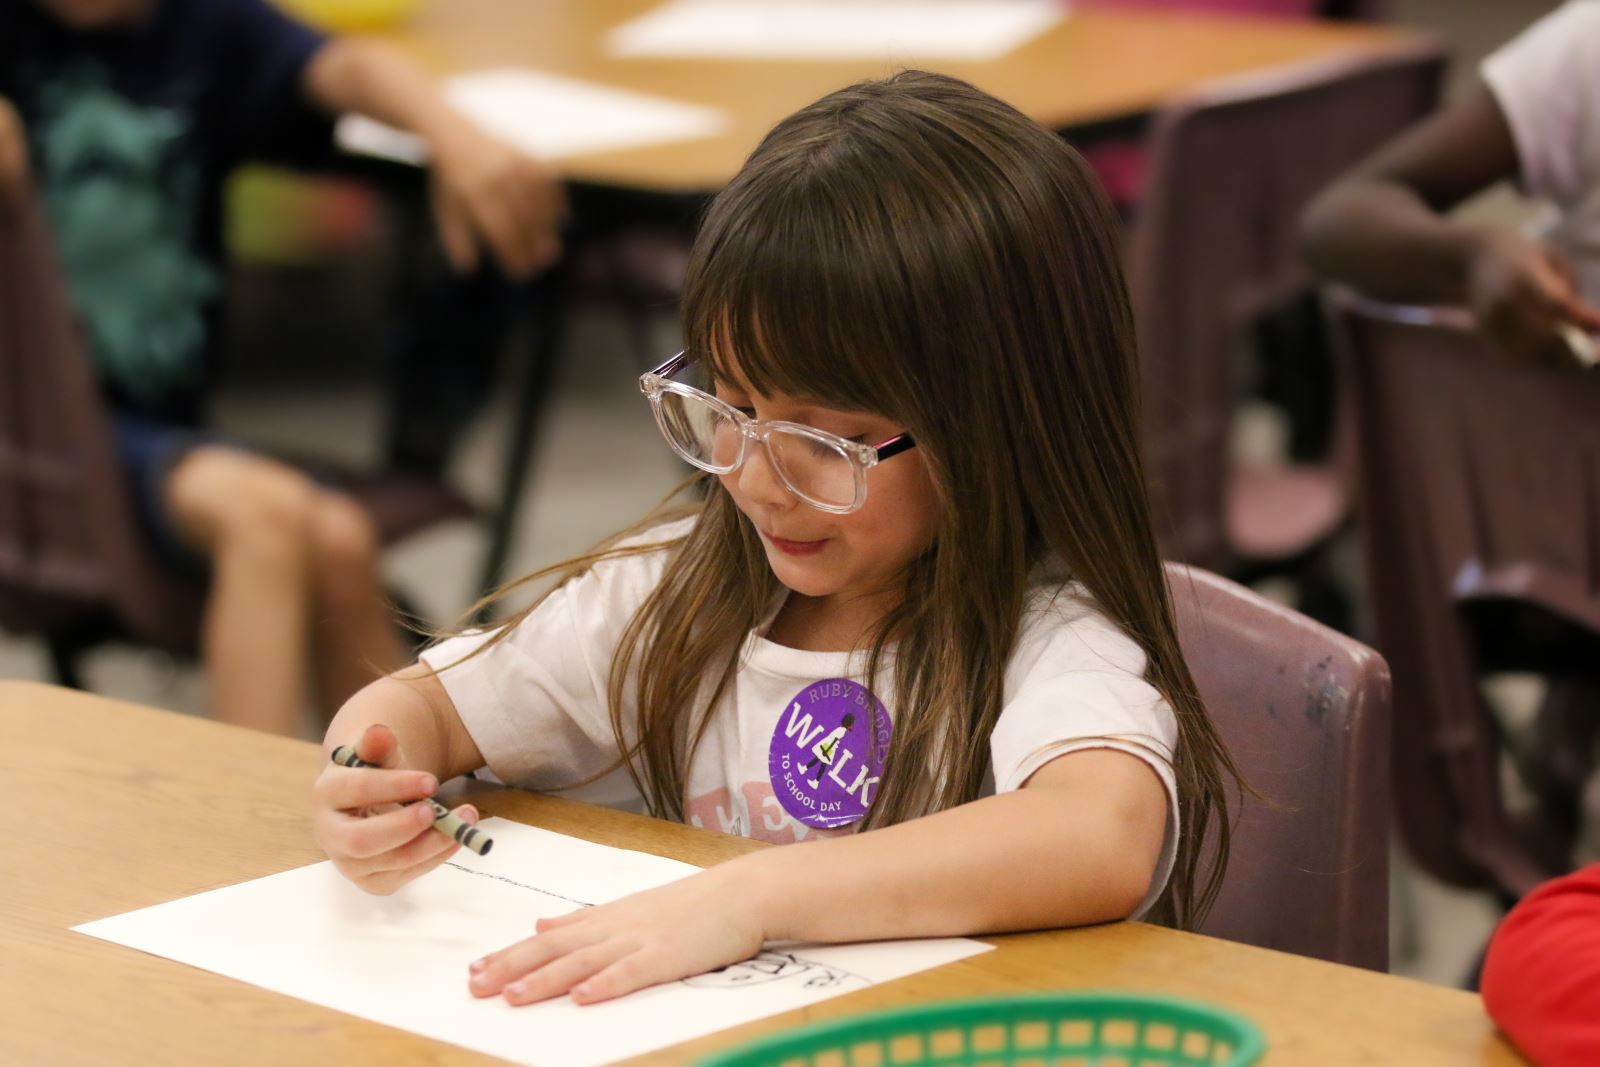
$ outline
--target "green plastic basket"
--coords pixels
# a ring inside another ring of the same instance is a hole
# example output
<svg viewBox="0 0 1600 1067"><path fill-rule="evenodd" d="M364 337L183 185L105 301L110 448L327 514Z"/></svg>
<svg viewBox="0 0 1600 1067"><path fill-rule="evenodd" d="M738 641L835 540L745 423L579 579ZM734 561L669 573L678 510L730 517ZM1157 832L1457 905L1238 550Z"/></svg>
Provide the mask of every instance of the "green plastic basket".
<svg viewBox="0 0 1600 1067"><path fill-rule="evenodd" d="M768 1037L704 1060L701 1067L1068 1067L1248 1067L1261 1057L1266 1044L1258 1028L1247 1019L1205 1004L1168 997L1089 992L989 998L936 1003L825 1022Z"/></svg>

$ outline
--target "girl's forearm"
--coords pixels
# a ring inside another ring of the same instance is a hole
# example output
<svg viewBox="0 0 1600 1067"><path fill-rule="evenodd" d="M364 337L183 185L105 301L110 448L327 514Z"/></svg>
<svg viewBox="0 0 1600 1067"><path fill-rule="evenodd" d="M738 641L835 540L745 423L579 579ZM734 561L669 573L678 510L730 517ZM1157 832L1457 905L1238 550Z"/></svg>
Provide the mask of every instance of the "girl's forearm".
<svg viewBox="0 0 1600 1067"><path fill-rule="evenodd" d="M949 936L1080 925L1124 918L1136 908L1148 890L1160 848L1165 816L1165 793L1152 771L1134 766L1150 780L1129 796L1069 786L1034 787L973 802L937 814L862 834L766 850L735 861L736 884L754 894L768 939L831 942L929 936ZM1134 760L1120 753L1082 753L1072 758L1099 756Z"/></svg>

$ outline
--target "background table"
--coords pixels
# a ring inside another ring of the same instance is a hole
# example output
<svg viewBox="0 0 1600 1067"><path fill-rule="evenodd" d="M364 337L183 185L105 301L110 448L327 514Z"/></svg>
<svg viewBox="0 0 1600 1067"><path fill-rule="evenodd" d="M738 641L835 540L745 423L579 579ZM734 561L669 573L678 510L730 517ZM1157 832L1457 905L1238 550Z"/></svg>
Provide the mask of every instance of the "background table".
<svg viewBox="0 0 1600 1067"><path fill-rule="evenodd" d="M488 1064L493 1059L69 931L76 924L321 860L309 836L308 788L322 761L316 746L42 685L0 681L0 768L13 808L0 874L0 1064ZM1269 1041L1268 1067L1338 1064L1509 1065L1521 1062L1494 1032L1476 997L1462 992L1141 924L996 937L992 952L643 1057L637 1063L679 1064L718 1047L801 1022L913 1002L1004 992L1083 989L1139 990L1203 999L1241 1012L1259 1022ZM704 866L762 846L751 841L547 797L500 790L473 799L485 811L605 844L648 851Z"/></svg>
<svg viewBox="0 0 1600 1067"><path fill-rule="evenodd" d="M637 189L708 192L726 183L766 131L781 118L833 90L861 79L882 76L902 65L872 60L822 60L617 58L608 55L604 41L608 30L655 7L658 0L436 0L389 38L440 75L491 67L522 66L722 109L730 118L729 130L717 137L572 157L555 163L567 178ZM978 62L907 59L905 64L923 66L970 80L1049 127L1060 129L1143 112L1207 81L1360 50L1384 49L1417 39L1413 31L1383 25L1183 12L1122 11L1079 7L1052 28L1002 58Z"/></svg>

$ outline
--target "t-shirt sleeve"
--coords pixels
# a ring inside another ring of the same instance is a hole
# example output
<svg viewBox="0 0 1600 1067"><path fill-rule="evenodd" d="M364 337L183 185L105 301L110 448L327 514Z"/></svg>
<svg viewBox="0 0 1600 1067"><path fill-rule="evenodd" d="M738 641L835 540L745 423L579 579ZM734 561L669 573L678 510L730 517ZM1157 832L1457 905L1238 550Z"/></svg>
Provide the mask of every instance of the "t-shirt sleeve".
<svg viewBox="0 0 1600 1067"><path fill-rule="evenodd" d="M1600 863L1541 886L1509 913L1495 933L1487 953L1481 987L1485 1006L1494 1021L1532 1061L1544 1067L1589 1067L1600 1062Z"/></svg>
<svg viewBox="0 0 1600 1067"><path fill-rule="evenodd" d="M1600 182L1600 1L1574 0L1544 17L1484 60L1481 73L1505 117L1516 146L1523 188L1531 195L1565 206L1574 205Z"/></svg>
<svg viewBox="0 0 1600 1067"><path fill-rule="evenodd" d="M1036 770L1059 756L1086 749L1110 748L1143 760L1159 778L1167 795L1168 817L1161 853L1149 893L1132 917L1142 916L1162 893L1175 861L1179 810L1172 756L1176 743L1176 719L1163 697L1143 676L1147 659L1138 645L1071 588L1041 600L1029 609L1006 678L1006 702L989 741L996 793L1018 790Z"/></svg>
<svg viewBox="0 0 1600 1067"><path fill-rule="evenodd" d="M660 579L668 554L665 550L603 561L559 587L497 642L476 652L500 631L490 630L450 639L422 653L421 660L435 671L490 770L504 783L534 790L565 789L604 773L617 764L619 750L608 708L608 686L613 656L625 626ZM602 796L586 791L584 799L612 803L633 800L634 796ZM612 782L627 781L625 772Z"/></svg>
<svg viewBox="0 0 1600 1067"><path fill-rule="evenodd" d="M267 0L209 0L221 8L217 12L226 45L218 51L229 58L225 71L230 103L228 122L234 157L302 166L325 162L332 154L332 119L314 107L303 90L306 67L328 40L323 34L289 16Z"/></svg>

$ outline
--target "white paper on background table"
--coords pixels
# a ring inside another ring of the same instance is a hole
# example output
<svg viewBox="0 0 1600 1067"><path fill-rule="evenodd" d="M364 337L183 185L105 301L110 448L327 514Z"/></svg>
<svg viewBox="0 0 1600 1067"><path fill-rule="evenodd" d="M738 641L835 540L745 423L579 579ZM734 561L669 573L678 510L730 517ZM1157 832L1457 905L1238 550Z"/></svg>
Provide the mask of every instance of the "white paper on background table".
<svg viewBox="0 0 1600 1067"><path fill-rule="evenodd" d="M506 68L470 72L445 80L446 98L483 128L531 155L547 159L718 135L726 126L726 116L719 110L525 69ZM421 165L428 155L419 137L362 116L348 115L338 121L335 134L339 145L347 151Z"/></svg>
<svg viewBox="0 0 1600 1067"><path fill-rule="evenodd" d="M450 862L388 897L370 896L344 880L328 861L77 926L75 930L381 1023L535 1067L585 1067L639 1054L976 954L990 947L962 938L855 945L775 947L747 965L639 992L612 1002L580 1007L566 998L514 1009L499 998L477 1000L467 991L468 962L533 934L534 921L680 879L699 869L665 858L598 845L495 817L482 822L497 843L487 858L462 850ZM848 900L821 900L816 907L849 908Z"/></svg>
<svg viewBox="0 0 1600 1067"><path fill-rule="evenodd" d="M993 60L1010 52L1065 17L1068 6L1059 0L672 0L612 30L606 40L611 54L621 56L810 59L852 58Z"/></svg>

